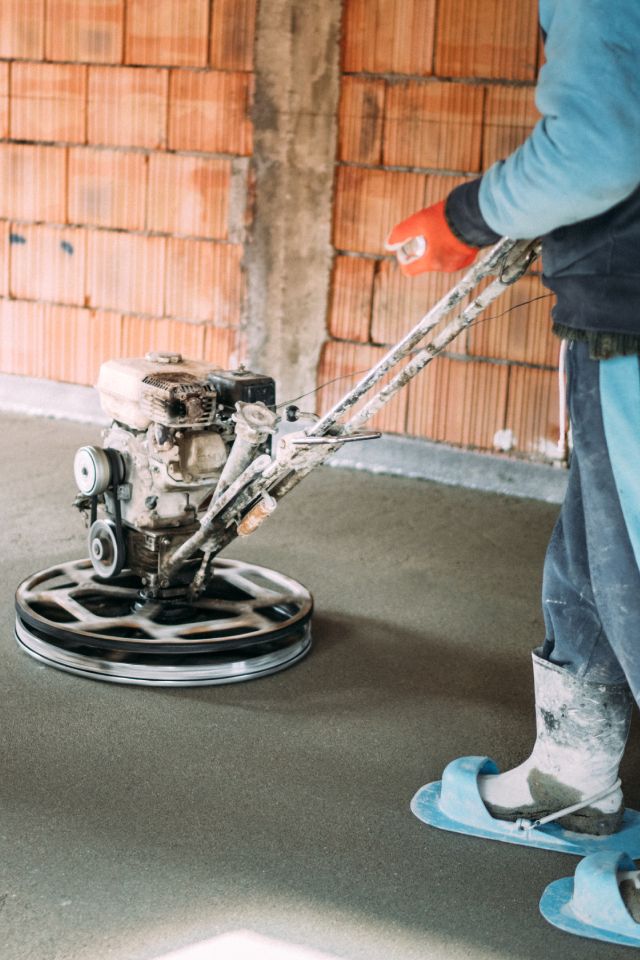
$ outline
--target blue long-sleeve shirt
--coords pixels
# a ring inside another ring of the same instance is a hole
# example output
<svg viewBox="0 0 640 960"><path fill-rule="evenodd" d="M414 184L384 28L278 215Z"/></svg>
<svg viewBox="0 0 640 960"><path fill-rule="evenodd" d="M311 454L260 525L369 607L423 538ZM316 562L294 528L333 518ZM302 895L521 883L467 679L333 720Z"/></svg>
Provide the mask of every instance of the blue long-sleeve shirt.
<svg viewBox="0 0 640 960"><path fill-rule="evenodd" d="M484 219L496 233L516 238L542 236L557 228L599 215L628 197L640 184L640 0L539 0L540 20L544 33L546 58L536 89L536 105L542 117L524 143L507 158L493 165L484 176L479 190L479 206Z"/></svg>
<svg viewBox="0 0 640 960"><path fill-rule="evenodd" d="M588 339L593 356L640 351L640 0L540 0L540 20L544 33L546 58L536 90L536 103L542 117L524 143L507 158L493 165L482 177L455 188L447 199L445 212L453 232L470 245L483 246L505 235L514 239L542 237L543 281L557 296L554 317L556 333Z"/></svg>

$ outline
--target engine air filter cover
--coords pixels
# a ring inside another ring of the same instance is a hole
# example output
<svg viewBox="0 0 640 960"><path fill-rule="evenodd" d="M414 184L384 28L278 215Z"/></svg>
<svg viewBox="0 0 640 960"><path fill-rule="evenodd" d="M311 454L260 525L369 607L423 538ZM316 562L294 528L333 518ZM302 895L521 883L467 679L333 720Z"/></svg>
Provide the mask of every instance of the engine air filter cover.
<svg viewBox="0 0 640 960"><path fill-rule="evenodd" d="M126 358L110 360L101 365L97 385L103 410L113 419L137 430L146 430L157 413L168 417L163 400L170 402L175 391L193 399L196 393L203 398L203 418L210 416L211 404L215 408L215 386L208 381L208 375L219 370L213 365L183 358L178 354L163 354L161 358ZM181 408L176 407L175 411L179 413Z"/></svg>
<svg viewBox="0 0 640 960"><path fill-rule="evenodd" d="M190 373L151 373L143 378L141 409L151 421L167 426L187 425L204 427L211 423L216 413L216 390L208 380L200 380Z"/></svg>

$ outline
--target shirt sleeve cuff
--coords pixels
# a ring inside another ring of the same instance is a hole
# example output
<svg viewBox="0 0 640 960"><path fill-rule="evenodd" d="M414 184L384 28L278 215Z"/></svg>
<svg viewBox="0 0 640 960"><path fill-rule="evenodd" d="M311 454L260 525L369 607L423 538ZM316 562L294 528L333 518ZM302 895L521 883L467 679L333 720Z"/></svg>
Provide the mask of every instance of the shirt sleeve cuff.
<svg viewBox="0 0 640 960"><path fill-rule="evenodd" d="M478 178L472 181L466 182L453 189L447 198L445 205L445 216L448 225L456 237L467 245L474 247L482 247L496 243L502 236L492 230L481 213L479 203L479 192L482 178Z"/></svg>

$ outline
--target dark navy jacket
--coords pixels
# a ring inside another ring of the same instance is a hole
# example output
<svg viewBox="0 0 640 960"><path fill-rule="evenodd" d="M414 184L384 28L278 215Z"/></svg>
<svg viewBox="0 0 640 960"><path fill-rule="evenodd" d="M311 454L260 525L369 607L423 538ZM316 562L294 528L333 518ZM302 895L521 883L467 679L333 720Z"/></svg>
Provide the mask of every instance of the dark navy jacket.
<svg viewBox="0 0 640 960"><path fill-rule="evenodd" d="M486 245L505 235L515 239L542 236L544 283L558 295L553 318L558 326L581 331L607 331L640 337L640 0L539 0L540 18L545 37L546 60L536 86L536 104L542 117L526 141L507 158L491 167L482 178L456 188L447 200L446 213L453 231L471 245Z"/></svg>

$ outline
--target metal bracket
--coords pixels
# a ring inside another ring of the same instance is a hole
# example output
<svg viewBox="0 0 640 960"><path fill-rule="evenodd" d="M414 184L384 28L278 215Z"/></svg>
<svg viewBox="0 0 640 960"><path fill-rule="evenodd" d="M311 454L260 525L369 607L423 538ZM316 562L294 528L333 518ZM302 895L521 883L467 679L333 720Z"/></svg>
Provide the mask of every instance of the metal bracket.
<svg viewBox="0 0 640 960"><path fill-rule="evenodd" d="M535 239L523 248L519 245L513 250L507 253L501 267L499 274L499 278L502 283L509 285L514 283L524 275L535 260L541 254L541 240Z"/></svg>

